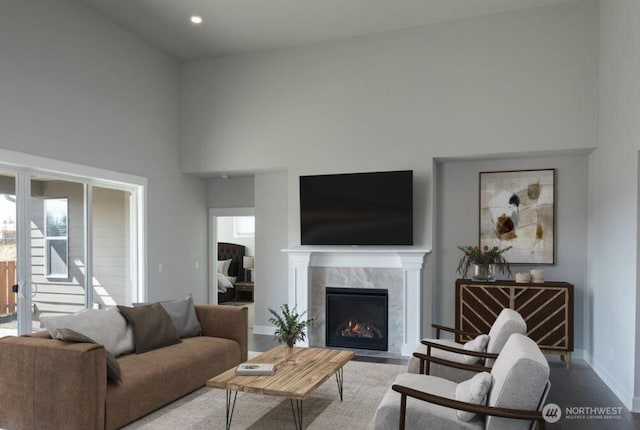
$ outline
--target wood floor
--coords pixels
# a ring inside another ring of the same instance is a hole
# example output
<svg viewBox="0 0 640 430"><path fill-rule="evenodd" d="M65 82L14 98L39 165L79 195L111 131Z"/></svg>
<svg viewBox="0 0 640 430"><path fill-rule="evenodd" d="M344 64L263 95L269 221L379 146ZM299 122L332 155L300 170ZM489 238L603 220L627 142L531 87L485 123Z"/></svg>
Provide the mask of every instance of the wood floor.
<svg viewBox="0 0 640 430"><path fill-rule="evenodd" d="M551 389L546 403L555 403L561 408L563 416L557 423L547 424L546 429L551 430L613 430L640 429L640 414L631 414L613 393L584 361L577 359L572 359L572 368L567 371L557 356L548 356L551 372ZM261 335L249 335L249 350L263 352L279 344L273 336ZM362 361L398 364L407 364L407 358L389 358L369 356L356 353L355 360ZM619 414L601 415L597 411L577 408L622 408ZM567 408L571 414L567 419L566 414Z"/></svg>

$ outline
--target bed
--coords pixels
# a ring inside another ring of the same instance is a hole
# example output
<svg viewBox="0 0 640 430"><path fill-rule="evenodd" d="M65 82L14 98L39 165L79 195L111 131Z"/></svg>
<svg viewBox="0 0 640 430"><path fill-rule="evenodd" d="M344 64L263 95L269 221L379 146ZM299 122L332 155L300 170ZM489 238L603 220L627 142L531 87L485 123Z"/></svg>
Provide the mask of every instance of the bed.
<svg viewBox="0 0 640 430"><path fill-rule="evenodd" d="M218 248L218 269L222 264L221 262L228 262L227 273L221 273L219 269L217 274L218 288L218 303L222 303L233 300L235 296L235 288L232 287L236 282L244 280L245 274L243 266L243 257L245 254L245 246L226 242L218 242L217 246Z"/></svg>

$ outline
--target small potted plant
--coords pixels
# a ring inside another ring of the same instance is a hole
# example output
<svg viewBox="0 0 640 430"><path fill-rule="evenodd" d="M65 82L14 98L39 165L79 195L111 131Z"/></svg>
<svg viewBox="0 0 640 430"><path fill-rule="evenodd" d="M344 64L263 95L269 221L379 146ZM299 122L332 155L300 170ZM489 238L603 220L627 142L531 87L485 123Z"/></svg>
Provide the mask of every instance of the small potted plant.
<svg viewBox="0 0 640 430"><path fill-rule="evenodd" d="M293 349L294 345L297 340L304 340L306 336L305 328L313 324L313 319L305 320L303 317L306 311L301 314L297 314L295 306L291 311L286 303L280 307L281 315L269 307L268 311L274 316L268 321L276 326L275 335L280 343L287 343L287 354L286 363L295 363L293 356Z"/></svg>
<svg viewBox="0 0 640 430"><path fill-rule="evenodd" d="M466 278L470 266L473 266L473 280L496 281L496 265L501 273L511 276L509 264L503 255L507 251L513 247L509 246L501 249L495 245L492 249L485 245L481 250L478 246L465 245L457 247L464 253L458 264L457 273Z"/></svg>

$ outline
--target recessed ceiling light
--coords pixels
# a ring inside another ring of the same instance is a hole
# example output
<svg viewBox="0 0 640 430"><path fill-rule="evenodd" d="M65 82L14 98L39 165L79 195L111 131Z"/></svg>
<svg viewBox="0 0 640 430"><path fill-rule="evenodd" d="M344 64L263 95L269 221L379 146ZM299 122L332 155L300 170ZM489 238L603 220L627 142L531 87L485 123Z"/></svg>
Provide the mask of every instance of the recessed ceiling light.
<svg viewBox="0 0 640 430"><path fill-rule="evenodd" d="M202 24L203 20L201 16L196 15L192 15L190 18L191 23L197 25Z"/></svg>

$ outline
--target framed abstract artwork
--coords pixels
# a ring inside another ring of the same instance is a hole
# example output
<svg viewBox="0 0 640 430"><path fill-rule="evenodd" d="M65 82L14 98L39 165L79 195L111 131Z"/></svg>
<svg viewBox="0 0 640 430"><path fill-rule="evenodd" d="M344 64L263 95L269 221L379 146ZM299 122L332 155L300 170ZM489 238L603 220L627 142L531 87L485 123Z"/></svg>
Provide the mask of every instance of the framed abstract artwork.
<svg viewBox="0 0 640 430"><path fill-rule="evenodd" d="M529 170L486 172L480 172L479 177L479 215L480 247L513 247L503 255L512 264L555 264L555 169L544 169L542 170Z"/></svg>

